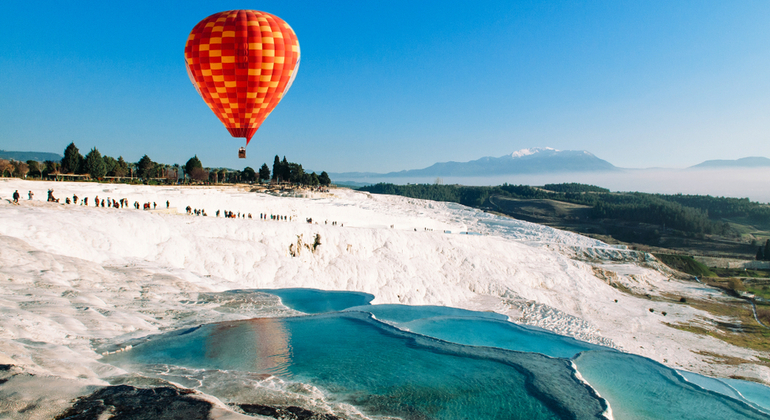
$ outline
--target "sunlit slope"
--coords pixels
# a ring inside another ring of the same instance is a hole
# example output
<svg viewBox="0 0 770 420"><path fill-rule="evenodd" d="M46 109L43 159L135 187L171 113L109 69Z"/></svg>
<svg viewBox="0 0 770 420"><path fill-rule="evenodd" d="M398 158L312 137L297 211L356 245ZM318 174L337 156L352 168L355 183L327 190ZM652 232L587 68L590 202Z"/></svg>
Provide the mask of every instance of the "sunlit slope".
<svg viewBox="0 0 770 420"><path fill-rule="evenodd" d="M434 209L411 205L404 200L378 201L363 194L353 194L349 197L320 199L284 198L245 193L229 194L215 190L167 190L166 195L180 207L189 202L195 208L205 208L210 217L202 217L133 210L59 205L37 201L22 201L22 206L6 206L0 214L0 234L22 239L40 249L105 265L149 264L170 269L183 269L201 276L213 276L255 288L302 287L363 291L376 295L375 302L422 304L462 305L477 295L524 297L580 315L585 305L579 303L615 292L594 276L590 267L542 247L531 246L514 238L491 235L467 235L458 233L470 227L449 208ZM76 191L82 184L67 184L73 194L119 198L128 194L130 203L143 196L142 187L123 187L125 191ZM222 208L251 213L253 219L227 219L213 217L218 203ZM556 243L576 244L581 241L580 237L548 229L551 235L541 238ZM292 216L292 221L260 220L259 213ZM528 232L522 227L521 238L531 241L543 227L532 225ZM165 209L164 192L153 191L155 200Z"/></svg>
<svg viewBox="0 0 770 420"><path fill-rule="evenodd" d="M339 190L297 197L295 192L265 194L234 187L159 187L81 183L6 181L0 182L0 235L13 252L3 253L1 264L6 308L13 308L3 323L13 322L15 333L3 336L6 341L24 337L44 338L36 331L57 330L64 346L71 340L81 340L84 352L91 337L107 340L126 334L141 335L199 320L212 323L222 312L209 316L214 307L196 303L200 293L241 288L280 288L299 287L367 292L375 296L374 303L432 304L498 312L520 322L649 357L666 365L722 376L734 374L735 366L711 364L708 353L727 354L753 361L757 353L729 345L717 339L671 328L672 323L700 322L712 316L671 299L651 299L655 296L709 295L695 283L680 283L648 267L650 256L611 247L593 239L452 204ZM89 205L97 198L127 199L130 207L121 209L56 204L43 201L50 187L63 203L65 196L89 197ZM770 380L769 370L755 364L741 364L742 375ZM80 312L97 305L77 303L85 295L98 297L99 313ZM232 307L225 312L236 319L254 316L254 312ZM70 308L69 316L49 317L57 305ZM229 220L214 214L226 210L248 216ZM20 206L5 199L17 188L23 196ZM207 217L184 214L186 206L207 211ZM133 203L151 203L152 211L134 210ZM84 327L91 319L106 323L98 328ZM18 353L22 359L37 351L30 347ZM35 193L34 200L26 200L29 189ZM27 278L23 286L10 279ZM270 216L285 216L285 221L272 220Z"/></svg>

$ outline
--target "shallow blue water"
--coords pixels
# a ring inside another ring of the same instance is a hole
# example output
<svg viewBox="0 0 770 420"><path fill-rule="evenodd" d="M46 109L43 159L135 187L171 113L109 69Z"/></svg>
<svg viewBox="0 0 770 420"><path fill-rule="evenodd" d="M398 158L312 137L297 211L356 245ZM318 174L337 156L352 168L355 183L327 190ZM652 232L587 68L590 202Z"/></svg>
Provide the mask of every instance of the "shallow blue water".
<svg viewBox="0 0 770 420"><path fill-rule="evenodd" d="M741 399L741 394L732 387L728 385L722 380L705 376L690 372L677 370L678 373L688 381L703 388L723 394L737 399Z"/></svg>
<svg viewBox="0 0 770 420"><path fill-rule="evenodd" d="M401 329L455 343L469 345L494 347L517 351L538 353L553 357L571 358L579 352L594 349L603 349L603 347L579 341L572 338L559 335L537 328L518 325L507 321L506 316L492 312L476 312L453 308L430 306L374 305L348 309L371 312L377 319L392 323Z"/></svg>
<svg viewBox="0 0 770 420"><path fill-rule="evenodd" d="M584 379L609 401L616 419L766 419L769 417L744 402L701 387L691 382L686 381L674 370L644 357L613 351L595 350L582 353L573 360Z"/></svg>
<svg viewBox="0 0 770 420"><path fill-rule="evenodd" d="M755 383L741 380L731 379L730 378L722 380L742 394L742 396L752 403L756 405L765 412L770 413L770 392L768 392L768 387Z"/></svg>
<svg viewBox="0 0 770 420"><path fill-rule="evenodd" d="M676 371L687 380L704 388L710 390L744 401L758 409L766 413L770 414L770 388L763 385L747 381L727 378L712 378L690 372L682 371Z"/></svg>
<svg viewBox="0 0 770 420"><path fill-rule="evenodd" d="M769 417L758 409L770 401L770 388L740 381L736 384L675 371L646 358L623 353L540 330L509 323L503 315L432 306L369 305L372 295L302 289L266 290L279 296L285 305L302 312L323 314L284 318L264 318L214 324L156 336L126 352L108 357L104 360L141 372L142 366L157 365L274 375L288 381L311 384L326 392L331 401L351 404L369 415L383 415L411 419L431 419L598 418L610 402L615 419L756 419ZM591 389L575 377L572 362L590 385Z"/></svg>
<svg viewBox="0 0 770 420"><path fill-rule="evenodd" d="M182 365L188 368L239 371L275 375L287 380L311 384L328 392L333 399L351 404L369 414L395 416L407 419L454 419L463 418L486 419L555 419L566 413L580 413L580 417L594 417L603 410L600 400L592 397L590 389L572 378L567 364L560 360L533 354L486 350L446 343L402 332L358 312L337 313L278 319L258 319L205 325L185 333L164 334L137 346L129 352L109 356L105 360L133 369L142 364ZM575 402L566 396L579 397Z"/></svg>
<svg viewBox="0 0 770 420"><path fill-rule="evenodd" d="M297 311L309 314L314 314L327 312L340 311L355 306L368 305L375 297L370 294L357 292L335 291L328 291L313 289L298 288L296 289L262 289L257 291L259 291L275 295L279 297L284 305Z"/></svg>
<svg viewBox="0 0 770 420"><path fill-rule="evenodd" d="M381 305L372 305L360 307L351 307L346 310L351 311L360 311L372 313L377 319L395 323L405 323L422 319L427 319L435 317L472 317L478 319L507 320L507 316L493 312L478 312L449 307L433 306L414 306L395 304L385 304Z"/></svg>

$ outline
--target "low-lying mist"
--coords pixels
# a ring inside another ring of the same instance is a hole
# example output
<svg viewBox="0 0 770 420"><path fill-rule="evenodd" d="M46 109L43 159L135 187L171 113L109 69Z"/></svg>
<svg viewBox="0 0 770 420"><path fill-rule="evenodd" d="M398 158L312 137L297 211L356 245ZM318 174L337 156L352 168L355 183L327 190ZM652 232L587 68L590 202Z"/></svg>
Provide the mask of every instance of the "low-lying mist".
<svg viewBox="0 0 770 420"><path fill-rule="evenodd" d="M425 183L432 184L438 181L447 184L473 185L473 186L510 184L540 186L550 183L567 183L574 182L595 185L615 191L672 194L676 193L744 198L763 203L770 203L770 168L690 169L655 169L624 169L617 171L603 172L555 173L505 175L484 177L375 177L349 180L359 183L375 183L382 182L398 184L417 183Z"/></svg>

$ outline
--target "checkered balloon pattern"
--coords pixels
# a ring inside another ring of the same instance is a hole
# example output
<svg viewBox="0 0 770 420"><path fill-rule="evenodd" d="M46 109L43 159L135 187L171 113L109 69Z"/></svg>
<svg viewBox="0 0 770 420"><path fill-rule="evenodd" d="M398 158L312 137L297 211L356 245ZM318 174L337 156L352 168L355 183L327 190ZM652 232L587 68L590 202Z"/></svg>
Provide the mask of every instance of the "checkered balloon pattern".
<svg viewBox="0 0 770 420"><path fill-rule="evenodd" d="M290 26L279 18L268 13L251 10L232 10L214 14L204 19L195 26L190 34L185 47L185 55L188 74L197 91L228 130L233 137L245 137L247 144L265 119L273 110L291 86L299 66L300 50L296 35Z"/></svg>

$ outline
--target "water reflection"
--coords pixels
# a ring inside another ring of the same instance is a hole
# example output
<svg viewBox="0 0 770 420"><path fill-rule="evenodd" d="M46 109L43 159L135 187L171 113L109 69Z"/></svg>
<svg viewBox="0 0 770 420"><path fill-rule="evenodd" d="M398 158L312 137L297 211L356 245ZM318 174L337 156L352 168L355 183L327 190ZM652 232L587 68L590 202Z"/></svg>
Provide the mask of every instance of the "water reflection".
<svg viewBox="0 0 770 420"><path fill-rule="evenodd" d="M215 324L205 339L205 358L217 365L216 361L226 360L242 370L267 373L280 376L289 376L289 367L292 361L291 335L283 319L277 318L258 318L235 323L225 323Z"/></svg>

